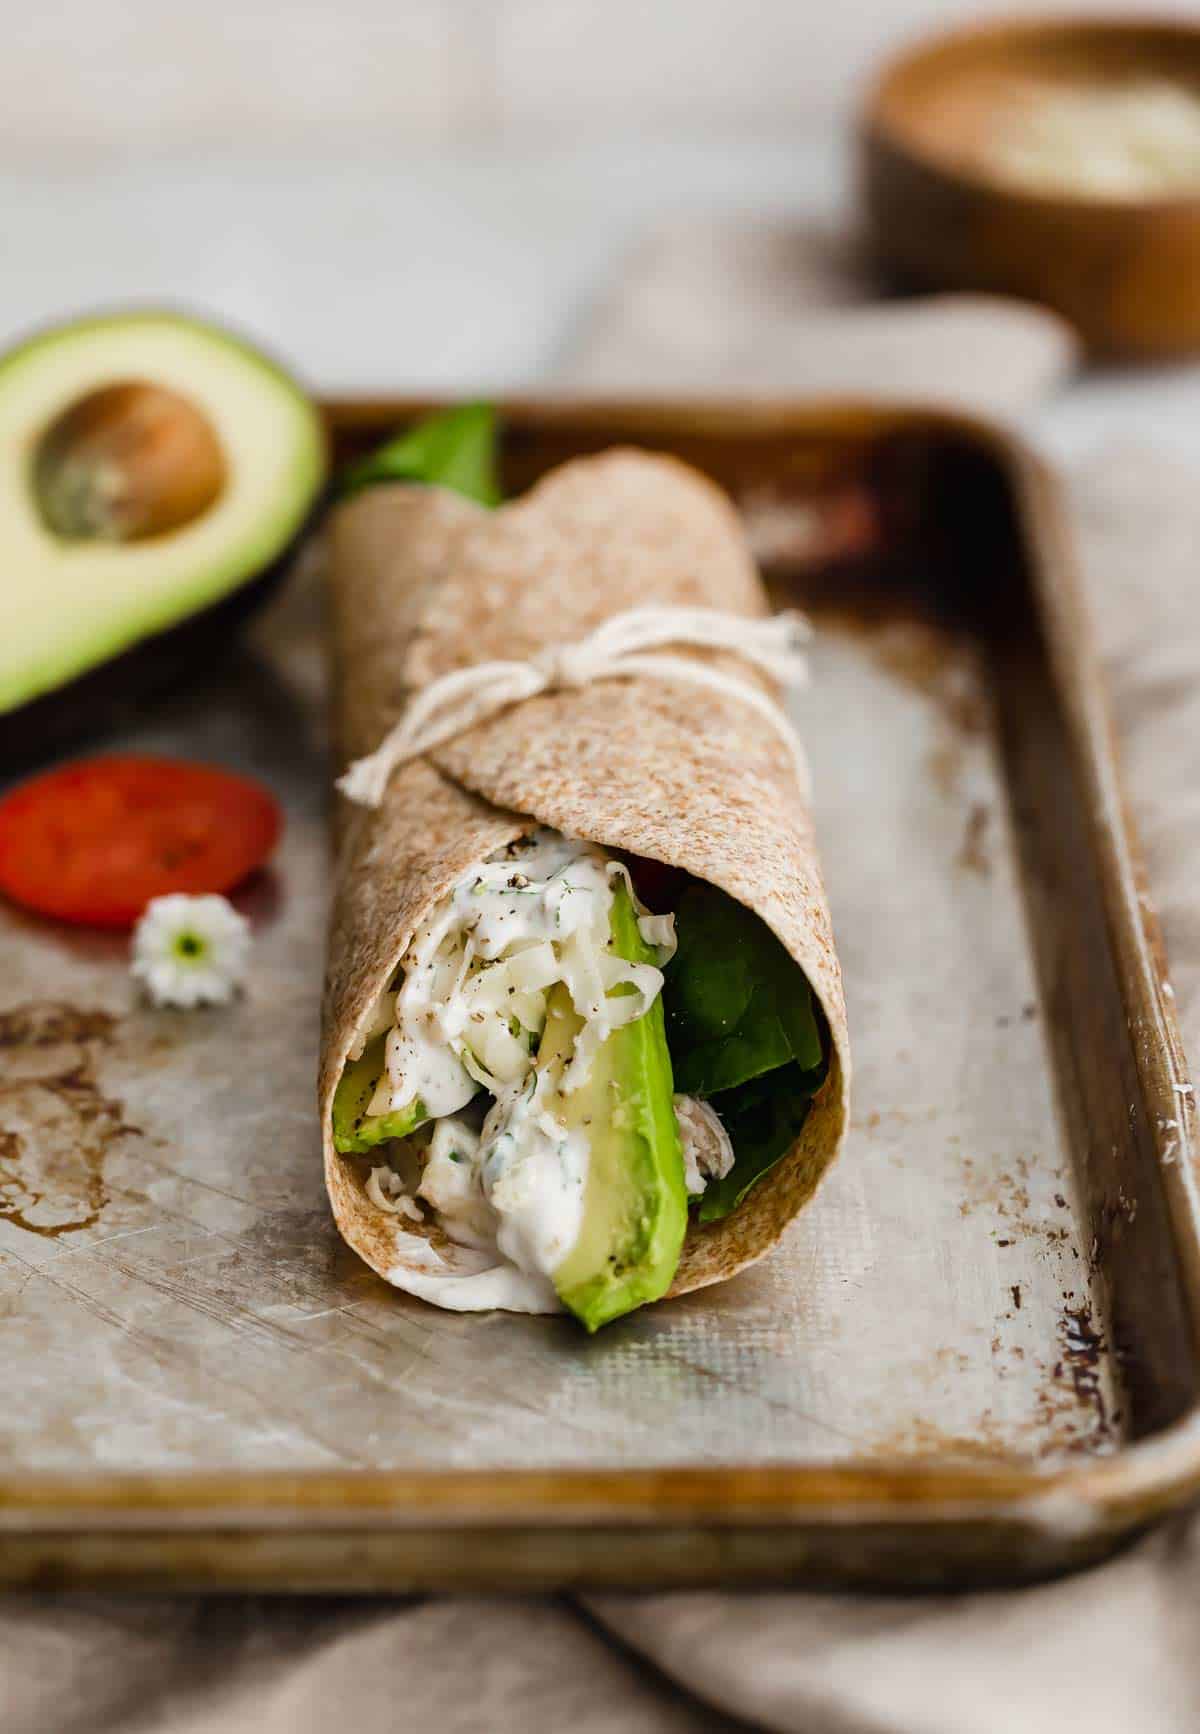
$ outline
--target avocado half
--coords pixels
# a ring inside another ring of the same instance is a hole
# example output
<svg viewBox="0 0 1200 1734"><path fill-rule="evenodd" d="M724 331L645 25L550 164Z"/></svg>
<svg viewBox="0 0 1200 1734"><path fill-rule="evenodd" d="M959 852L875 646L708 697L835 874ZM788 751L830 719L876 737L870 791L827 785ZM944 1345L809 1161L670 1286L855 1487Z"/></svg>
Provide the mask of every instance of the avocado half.
<svg viewBox="0 0 1200 1734"><path fill-rule="evenodd" d="M162 311L93 317L40 333L0 359L0 762L25 764L83 732L98 732L153 692L206 665L279 577L323 489L327 470L326 437L315 405L290 377L249 345L202 321Z"/></svg>

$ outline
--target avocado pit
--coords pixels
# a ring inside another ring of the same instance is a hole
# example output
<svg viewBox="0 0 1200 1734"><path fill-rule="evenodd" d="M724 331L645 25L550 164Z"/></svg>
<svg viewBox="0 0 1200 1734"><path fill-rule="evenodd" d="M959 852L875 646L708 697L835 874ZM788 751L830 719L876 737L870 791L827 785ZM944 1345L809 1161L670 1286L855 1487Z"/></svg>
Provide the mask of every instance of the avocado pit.
<svg viewBox="0 0 1200 1734"><path fill-rule="evenodd" d="M226 457L214 426L193 401L166 387L140 380L109 384L85 394L54 419L36 442L33 463L33 488L38 511L47 528L60 538L124 543L144 540L182 528L208 511L220 497L229 476Z"/></svg>

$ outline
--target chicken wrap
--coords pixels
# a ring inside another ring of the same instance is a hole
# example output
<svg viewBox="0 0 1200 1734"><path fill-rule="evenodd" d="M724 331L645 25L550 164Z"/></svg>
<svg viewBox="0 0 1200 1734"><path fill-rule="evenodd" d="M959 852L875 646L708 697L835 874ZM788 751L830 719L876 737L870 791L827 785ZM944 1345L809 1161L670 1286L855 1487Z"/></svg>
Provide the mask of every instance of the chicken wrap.
<svg viewBox="0 0 1200 1734"><path fill-rule="evenodd" d="M540 693L513 704L392 772L377 808L339 798L334 903L321 1041L320 1106L328 1194L342 1236L391 1285L453 1310L570 1311L591 1331L641 1305L725 1279L767 1251L808 1199L838 1150L847 1122L849 1063L843 995L803 782L781 734L736 691L703 688L664 669ZM329 541L336 752L341 766L373 752L414 696L450 672L484 662L534 660L647 603L762 618L768 605L732 503L708 480L672 458L624 449L562 465L521 498L493 507L490 482L469 486L444 428L430 444L442 467L398 464L334 510ZM681 651L764 691L762 675L734 654Z"/></svg>

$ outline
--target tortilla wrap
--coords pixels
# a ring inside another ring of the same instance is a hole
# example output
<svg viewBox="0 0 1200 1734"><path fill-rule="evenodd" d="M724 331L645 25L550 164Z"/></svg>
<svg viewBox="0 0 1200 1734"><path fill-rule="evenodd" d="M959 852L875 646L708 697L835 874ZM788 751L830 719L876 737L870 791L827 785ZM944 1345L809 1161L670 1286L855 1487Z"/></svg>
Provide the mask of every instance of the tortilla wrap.
<svg viewBox="0 0 1200 1734"><path fill-rule="evenodd" d="M467 1270L471 1258L439 1232L378 1209L363 1189L369 1165L334 1151L331 1101L345 1063L422 916L474 865L537 823L674 866L716 885L760 915L803 970L828 1019L830 1070L793 1147L722 1221L690 1224L671 1295L726 1279L765 1253L812 1194L842 1142L848 1119L849 1057L843 991L809 813L785 744L751 706L687 683L628 678L540 696L517 706L395 773L378 811L339 802L335 890L322 1027L319 1099L327 1189L340 1233L371 1267L397 1287L420 1293L422 1273L442 1262ZM374 488L337 508L329 532L336 752L341 764L372 751L397 718L411 689L456 668L492 658L521 658L576 639L630 606L673 603L762 616L769 608L735 510L715 484L670 457L621 450L566 463L513 503L491 512L445 490L399 485ZM734 657L714 659L750 681L760 677Z"/></svg>

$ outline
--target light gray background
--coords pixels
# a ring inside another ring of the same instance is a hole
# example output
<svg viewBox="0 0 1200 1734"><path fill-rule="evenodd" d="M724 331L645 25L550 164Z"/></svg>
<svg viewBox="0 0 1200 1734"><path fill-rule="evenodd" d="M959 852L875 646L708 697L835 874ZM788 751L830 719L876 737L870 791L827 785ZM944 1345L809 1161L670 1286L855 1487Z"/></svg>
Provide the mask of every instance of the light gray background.
<svg viewBox="0 0 1200 1734"><path fill-rule="evenodd" d="M5 63L0 76L0 141L58 155L186 146L329 147L344 133L385 147L404 141L556 141L644 128L789 128L800 114L839 117L882 53L900 39L976 16L973 0L847 0L834 6L807 0L342 0L57 0L39 7L6 0ZM1128 0L1124 12L1168 12L1172 5ZM1008 0L1007 14L1048 9L1032 0Z"/></svg>
<svg viewBox="0 0 1200 1734"><path fill-rule="evenodd" d="M872 65L900 39L974 14L970 0L378 0L53 0L0 0L0 340L81 307L135 300L175 300L233 321L272 345L321 388L475 388L528 381L555 360L635 240L666 215L720 209L831 213L847 204L845 130ZM1036 432L1059 451L1076 452L1118 429L1200 455L1200 369L1092 379L1038 419ZM1128 10L1169 10L1142 0Z"/></svg>

